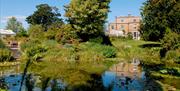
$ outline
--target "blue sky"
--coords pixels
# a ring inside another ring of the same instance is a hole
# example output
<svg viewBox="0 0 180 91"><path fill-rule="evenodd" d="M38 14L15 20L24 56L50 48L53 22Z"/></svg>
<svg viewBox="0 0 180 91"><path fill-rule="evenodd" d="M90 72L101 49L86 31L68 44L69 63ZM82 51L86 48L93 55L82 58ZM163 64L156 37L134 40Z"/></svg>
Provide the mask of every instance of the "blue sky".
<svg viewBox="0 0 180 91"><path fill-rule="evenodd" d="M55 6L59 8L62 15L63 17L64 13L63 5L67 5L70 1L71 0L0 0L0 28L5 28L7 21L10 17L15 16L18 20L19 21L23 23L23 26L27 28L28 26L29 25L25 22L25 18L30 15L36 10L35 6L39 4L43 4L45 3L50 5L51 6ZM133 15L138 16L140 15L140 7L141 7L143 2L145 2L145 0L112 0L112 2L110 4L110 10L111 12L109 13L107 21L110 22L114 21L116 15L117 16L124 16L129 14L129 13Z"/></svg>

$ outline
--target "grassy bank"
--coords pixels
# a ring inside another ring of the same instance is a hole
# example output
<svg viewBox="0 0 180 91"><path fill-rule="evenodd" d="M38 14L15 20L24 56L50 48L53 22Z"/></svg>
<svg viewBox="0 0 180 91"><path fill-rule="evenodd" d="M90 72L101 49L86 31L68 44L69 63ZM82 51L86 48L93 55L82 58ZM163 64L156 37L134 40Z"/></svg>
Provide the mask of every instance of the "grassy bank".
<svg viewBox="0 0 180 91"><path fill-rule="evenodd" d="M179 84L180 80L179 75L180 77L180 66L179 62L180 58L180 49L172 50L166 53L166 56L163 58L160 57L161 44L157 42L140 41L132 40L121 39L115 38L111 38L113 44L118 50L117 57L120 58L127 60L132 60L132 58L136 58L140 59L141 63L141 64L146 71L147 73L148 78L149 76L150 81L155 80L153 84L152 83L148 83L147 87L152 89L153 90L157 90L152 88L163 88L158 90L158 91L163 91L170 90L176 88L176 90L179 90L180 85ZM159 84L159 86L154 84L154 83Z"/></svg>

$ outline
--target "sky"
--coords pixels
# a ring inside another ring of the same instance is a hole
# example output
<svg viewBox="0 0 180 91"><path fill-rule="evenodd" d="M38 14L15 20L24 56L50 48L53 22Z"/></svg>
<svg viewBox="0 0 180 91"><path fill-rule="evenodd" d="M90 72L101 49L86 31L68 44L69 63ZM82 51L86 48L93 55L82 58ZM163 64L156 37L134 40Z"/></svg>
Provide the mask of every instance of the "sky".
<svg viewBox="0 0 180 91"><path fill-rule="evenodd" d="M68 4L71 1L69 0L0 0L0 28L5 28L6 25L9 18L13 17L12 16L16 17L18 21L22 22L23 26L26 28L28 28L28 25L26 21L25 22L26 17L32 14L36 9L36 5L43 4L49 4L50 6L54 6L58 7L61 14L62 14L62 18L64 18L63 16L65 12L64 13L64 8L63 6ZM107 22L111 22L115 20L115 16L128 16L126 15L130 14L134 16L140 16L140 9L142 5L143 2L145 2L145 0L112 0L110 4L110 11L112 12L109 12Z"/></svg>

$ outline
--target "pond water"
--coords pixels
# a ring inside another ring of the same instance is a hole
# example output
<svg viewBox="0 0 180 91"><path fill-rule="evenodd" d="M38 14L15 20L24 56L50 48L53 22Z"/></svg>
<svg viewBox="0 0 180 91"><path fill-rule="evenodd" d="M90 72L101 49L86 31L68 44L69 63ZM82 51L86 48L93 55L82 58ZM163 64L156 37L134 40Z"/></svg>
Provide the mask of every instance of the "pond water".
<svg viewBox="0 0 180 91"><path fill-rule="evenodd" d="M100 77L94 76L92 76L94 80L95 81L90 83L92 84L91 88L96 88L98 89L93 89L93 91L97 91L101 91L103 90L98 88L107 88L108 88L108 91L142 91L144 87L144 82L146 78L144 75L146 74L142 71L141 67L138 66L139 62L138 61L134 61L131 63L121 62L113 66L108 70L103 73ZM47 82L48 78L44 78L46 79L44 80L41 79L45 79L41 77L42 76L31 74L27 74L23 83L25 84L22 84L22 91L25 91L25 88L27 91L27 87L31 89L32 87L33 89L33 91L42 91L40 90L44 89L44 91L60 91L58 90L52 90L56 88L58 88L62 90L64 90L68 87L67 86L64 82L59 79L57 79L49 80L50 84L46 84L46 80ZM10 91L19 91L20 85L21 87L21 82L23 77L19 70L19 65L16 66L7 68L2 68L1 66L0 75L0 88L5 88L9 90ZM80 86L76 91L79 91ZM87 91L92 91L90 89ZM95 83L99 82L98 83L98 84Z"/></svg>

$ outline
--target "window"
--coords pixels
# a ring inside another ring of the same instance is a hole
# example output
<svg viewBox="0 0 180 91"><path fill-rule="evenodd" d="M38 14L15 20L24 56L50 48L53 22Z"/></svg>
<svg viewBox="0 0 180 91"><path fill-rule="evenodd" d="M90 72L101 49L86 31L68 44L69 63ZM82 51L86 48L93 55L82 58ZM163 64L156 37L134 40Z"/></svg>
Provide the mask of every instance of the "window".
<svg viewBox="0 0 180 91"><path fill-rule="evenodd" d="M135 22L136 22L136 19L132 20Z"/></svg>
<svg viewBox="0 0 180 91"><path fill-rule="evenodd" d="M121 25L121 29L124 29L124 27L125 26Z"/></svg>
<svg viewBox="0 0 180 91"><path fill-rule="evenodd" d="M111 26L111 29L114 29L114 26Z"/></svg>
<svg viewBox="0 0 180 91"><path fill-rule="evenodd" d="M124 22L124 19L121 19L121 22Z"/></svg>
<svg viewBox="0 0 180 91"><path fill-rule="evenodd" d="M137 27L134 27L134 29L137 29Z"/></svg>

